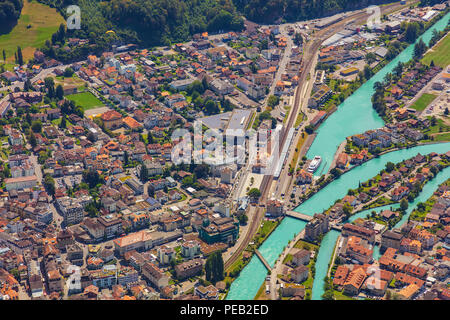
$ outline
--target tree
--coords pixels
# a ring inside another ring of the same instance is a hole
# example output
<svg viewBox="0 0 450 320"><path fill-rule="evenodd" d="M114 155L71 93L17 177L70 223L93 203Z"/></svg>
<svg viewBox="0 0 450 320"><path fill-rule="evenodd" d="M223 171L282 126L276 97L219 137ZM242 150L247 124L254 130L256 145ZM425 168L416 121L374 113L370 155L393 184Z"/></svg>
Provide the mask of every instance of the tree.
<svg viewBox="0 0 450 320"><path fill-rule="evenodd" d="M248 216L246 214L242 214L238 216L238 220L241 225L246 225L248 220Z"/></svg>
<svg viewBox="0 0 450 320"><path fill-rule="evenodd" d="M423 55L426 52L427 48L426 44L424 42L421 37L421 39L415 44L414 49L414 59L419 60Z"/></svg>
<svg viewBox="0 0 450 320"><path fill-rule="evenodd" d="M209 85L207 81L206 77L203 77L202 82L203 89L205 92L208 88L209 90Z"/></svg>
<svg viewBox="0 0 450 320"><path fill-rule="evenodd" d="M59 84L56 88L56 97L60 100L62 100L64 96L64 91L62 85Z"/></svg>
<svg viewBox="0 0 450 320"><path fill-rule="evenodd" d="M210 168L209 165L205 164L199 164L201 165L197 165L194 170L194 175L195 173L196 178L204 178L208 176L210 172Z"/></svg>
<svg viewBox="0 0 450 320"><path fill-rule="evenodd" d="M371 78L373 74L373 72L371 68L370 69L369 65L365 65L364 67L363 74L365 79L367 80Z"/></svg>
<svg viewBox="0 0 450 320"><path fill-rule="evenodd" d="M402 211L406 211L408 208L408 202L404 197L400 202L400 208Z"/></svg>
<svg viewBox="0 0 450 320"><path fill-rule="evenodd" d="M387 162L386 165L386 171L388 172L392 172L394 170L395 166L395 164L391 162Z"/></svg>
<svg viewBox="0 0 450 320"><path fill-rule="evenodd" d="M276 106L277 104L278 106L279 101L279 97L278 97L274 95L270 95L268 99L268 106L270 106L272 108Z"/></svg>
<svg viewBox="0 0 450 320"><path fill-rule="evenodd" d="M374 83L373 87L376 92L384 90L383 84L379 81L378 81Z"/></svg>
<svg viewBox="0 0 450 320"><path fill-rule="evenodd" d="M149 175L147 167L144 165L142 165L141 168L140 173L140 177L141 181L145 183L146 182L148 181L148 175Z"/></svg>
<svg viewBox="0 0 450 320"><path fill-rule="evenodd" d="M327 290L322 296L323 299L326 300L334 300L334 294L332 290Z"/></svg>
<svg viewBox="0 0 450 320"><path fill-rule="evenodd" d="M66 115L64 114L59 125L59 128L64 129L67 127L66 120Z"/></svg>
<svg viewBox="0 0 450 320"><path fill-rule="evenodd" d="M48 77L44 79L45 86L47 90L47 96L51 99L55 97L55 91L54 82L53 78L49 77Z"/></svg>
<svg viewBox="0 0 450 320"><path fill-rule="evenodd" d="M393 71L395 75L395 76L400 77L402 75L403 69L403 63L400 61L394 69Z"/></svg>
<svg viewBox="0 0 450 320"><path fill-rule="evenodd" d="M303 42L303 38L301 34L301 33L296 32L294 35L294 39L293 40L296 45L301 45Z"/></svg>
<svg viewBox="0 0 450 320"><path fill-rule="evenodd" d="M430 120L430 122L431 126L435 126L437 122L437 118L433 115Z"/></svg>
<svg viewBox="0 0 450 320"><path fill-rule="evenodd" d="M124 151L124 164L125 166L129 164L129 156L127 151Z"/></svg>
<svg viewBox="0 0 450 320"><path fill-rule="evenodd" d="M208 99L205 104L204 109L206 114L210 115L219 113L220 111L220 110L217 104L212 99Z"/></svg>
<svg viewBox="0 0 450 320"><path fill-rule="evenodd" d="M44 177L44 179L43 184L48 193L49 194L53 196L55 192L55 183L53 178L48 174L47 173Z"/></svg>
<svg viewBox="0 0 450 320"><path fill-rule="evenodd" d="M37 141L35 136L33 132L31 132L30 135L29 142L32 147L35 148L37 144Z"/></svg>
<svg viewBox="0 0 450 320"><path fill-rule="evenodd" d="M215 283L224 279L224 264L221 252L220 251L216 251L209 256L205 264L206 281L207 280L212 282Z"/></svg>
<svg viewBox="0 0 450 320"><path fill-rule="evenodd" d="M72 68L68 67L64 70L64 77L72 77L73 73L74 75L74 70Z"/></svg>
<svg viewBox="0 0 450 320"><path fill-rule="evenodd" d="M102 180L98 172L95 170L91 168L92 169L85 170L83 173L83 178L85 182L89 185L89 188L94 188L97 184L101 183Z"/></svg>
<svg viewBox="0 0 450 320"><path fill-rule="evenodd" d="M259 189L257 188L253 188L249 190L247 194L250 198L251 197L255 199L258 199L261 195L261 193Z"/></svg>
<svg viewBox="0 0 450 320"><path fill-rule="evenodd" d="M42 124L40 120L37 120L32 122L31 129L36 133L40 133L42 129Z"/></svg>
<svg viewBox="0 0 450 320"><path fill-rule="evenodd" d="M97 206L95 202L95 201L86 205L85 209L88 214L89 217L93 218L97 216L99 211L98 210Z"/></svg>
<svg viewBox="0 0 450 320"><path fill-rule="evenodd" d="M347 220L350 216L353 210L353 207L347 202L346 202L343 207L344 217L345 215L345 220Z"/></svg>
<svg viewBox="0 0 450 320"><path fill-rule="evenodd" d="M212 278L212 263L210 259L208 257L208 259L205 264L205 271L206 279L208 280Z"/></svg>
<svg viewBox="0 0 450 320"><path fill-rule="evenodd" d="M309 134L312 134L314 131L314 126L310 124L311 125L306 126L305 128L305 132Z"/></svg>
<svg viewBox="0 0 450 320"><path fill-rule="evenodd" d="M407 42L412 43L416 40L420 30L419 31L420 27L419 24L416 22L411 22L413 23L408 23L406 28L405 35Z"/></svg>
<svg viewBox="0 0 450 320"><path fill-rule="evenodd" d="M194 178L191 174L190 176L187 176L183 178L181 182L183 187L189 187L193 185L194 183Z"/></svg>
<svg viewBox="0 0 450 320"><path fill-rule="evenodd" d="M333 178L337 178L341 176L340 175L343 173L339 170L340 169L334 168L329 172L335 177Z"/></svg>
<svg viewBox="0 0 450 320"><path fill-rule="evenodd" d="M21 66L22 66L24 61L23 62L23 57L21 48L22 47L18 46L17 51L17 63Z"/></svg>
<svg viewBox="0 0 450 320"><path fill-rule="evenodd" d="M30 79L27 79L24 83L24 91L31 91L29 90L33 87L32 86Z"/></svg>
<svg viewBox="0 0 450 320"><path fill-rule="evenodd" d="M370 52L366 54L365 59L369 65L376 61L376 57L375 53L371 52Z"/></svg>

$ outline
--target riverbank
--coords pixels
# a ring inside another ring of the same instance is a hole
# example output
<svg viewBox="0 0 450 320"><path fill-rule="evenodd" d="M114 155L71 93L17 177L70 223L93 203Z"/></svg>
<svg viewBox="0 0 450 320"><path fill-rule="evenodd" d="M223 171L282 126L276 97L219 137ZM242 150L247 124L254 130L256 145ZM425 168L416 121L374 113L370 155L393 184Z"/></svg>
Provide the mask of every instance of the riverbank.
<svg viewBox="0 0 450 320"><path fill-rule="evenodd" d="M413 46L410 46L376 74L343 103L333 115L328 118L317 131L317 136L306 155L321 155L324 161L330 163L337 147L345 138L372 128L384 127L384 123L373 109L370 99L374 83L380 80L401 61L408 61L413 52ZM355 188L359 181L366 180L384 167L387 162L399 162L419 153L423 154L433 152L447 152L450 148L450 142L440 144L424 145L388 153L373 159L342 175L338 183L335 181L322 189L294 210L309 215L325 210L336 200L343 197L348 189ZM252 299L257 292L267 272L264 266L257 258L253 257L250 262L237 279L232 284L227 299ZM275 261L281 252L285 244L307 225L304 222L287 216L260 248L260 252L268 262ZM326 250L334 235L336 240L339 233L332 229L323 239L316 266L316 279L324 278L327 272L327 263L322 263L321 257L322 255L328 263L330 255L326 259ZM443 30L447 21L443 18L425 33L421 38L431 38L432 29ZM314 280L312 295L312 299L321 299L321 294L319 290L323 290L323 285ZM321 274L323 266L325 264L325 269ZM335 247L333 242L331 248Z"/></svg>
<svg viewBox="0 0 450 320"><path fill-rule="evenodd" d="M318 172L325 167L325 163L330 164L336 152L337 147L348 137L372 129L379 128L384 126L384 122L379 116L373 108L371 98L374 92L374 83L383 81L384 77L389 73L401 62L409 61L413 55L414 49L414 43L404 50L394 59L366 82L340 105L336 111L330 116L326 120L317 131L317 136L307 153L307 157L311 158L317 155L321 155L323 165L319 166ZM426 31L418 40L423 39L425 43L431 39L433 30L442 30L446 27L448 18L450 14L447 15ZM324 171L328 171L329 167L327 166Z"/></svg>
<svg viewBox="0 0 450 320"><path fill-rule="evenodd" d="M422 190L403 213L400 221L392 228L398 228L408 220L409 216L418 203L430 197L442 182L450 178L450 167L447 167L441 171L432 179L425 183ZM339 291L334 290L333 286L326 282L329 280L328 274L323 272L323 268L321 269L317 268L323 273L317 273L317 279L323 279L320 287L318 283L314 288L316 291L313 290L313 298L323 299L321 298L327 292L326 299L334 299L339 300L346 297L352 299L351 297L347 297L340 292L339 295L343 295L345 297L336 297L336 295ZM334 230L331 230L325 235L324 240L326 239L328 243L333 242L334 246L332 246L333 250L332 252L329 247L321 247L319 251L319 255L324 261L326 256L331 257L337 245L337 243L340 233ZM366 211L362 211L352 217L352 221L359 218L362 218Z"/></svg>
<svg viewBox="0 0 450 320"><path fill-rule="evenodd" d="M359 179L364 181L377 174L380 170L384 168L387 162L397 163L412 157L418 153L425 154L432 152L442 153L450 150L450 143L440 143L442 144L424 145L388 153L372 160L357 168L341 176L339 183L335 181L327 187L314 195L311 199L294 209L305 214L312 215L317 212L321 212L327 208L338 199L344 197L348 189L352 189L358 186ZM227 300L240 299L248 300L254 298L261 285L267 273L267 271L264 266L257 257L253 257L237 278L232 284L230 288ZM270 264L278 258L286 244L306 226L306 222L289 217L285 217L280 224L265 241L258 250ZM329 244L338 238L339 232L332 230L326 234L322 240L316 264L316 274L312 292L312 299L321 299L323 285L316 283L318 279L322 279L326 276L328 269L328 263L335 243ZM327 256L326 263L322 260Z"/></svg>
<svg viewBox="0 0 450 320"><path fill-rule="evenodd" d="M361 162L350 167L346 170L342 171L342 173L338 175L334 175L322 176L317 180L318 185L315 185L315 187L309 189L307 194L302 196L300 200L299 206L305 202L323 189L329 184L334 181L339 179L343 175L359 167L372 160L393 152L410 149L418 146L435 145L442 143L449 143L446 141L440 141L435 143L431 142L425 142L413 145L408 145L402 148L395 147L384 151L378 155L369 157ZM335 157L337 159L338 152Z"/></svg>
<svg viewBox="0 0 450 320"><path fill-rule="evenodd" d="M227 283L231 283L238 277L240 273L247 265L251 260L254 255L254 249L258 249L264 242L272 233L281 222L280 218L275 220L263 220L263 222L247 248L244 250L239 259L234 262L225 272L225 277L224 281ZM228 293L227 291L225 297L227 297Z"/></svg>

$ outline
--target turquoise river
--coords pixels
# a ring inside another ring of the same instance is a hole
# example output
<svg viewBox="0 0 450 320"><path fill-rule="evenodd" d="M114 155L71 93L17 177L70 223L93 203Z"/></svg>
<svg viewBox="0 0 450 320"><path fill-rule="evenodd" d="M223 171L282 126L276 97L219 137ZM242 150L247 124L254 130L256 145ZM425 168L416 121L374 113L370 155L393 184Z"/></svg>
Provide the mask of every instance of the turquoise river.
<svg viewBox="0 0 450 320"><path fill-rule="evenodd" d="M307 157L310 159L319 154L322 158L322 163L316 172L317 174L324 173L328 170L339 145L346 139L346 137L384 126L384 122L372 108L371 98L374 92L374 83L383 81L385 75L391 72L399 62L406 62L411 59L414 51L414 43L402 51L398 56L366 82L340 105L334 113L327 118L317 131L317 135L307 153ZM443 30L447 24L450 16L450 12L438 21L433 27L428 29L421 37L426 44L428 44L432 36L433 29L439 30Z"/></svg>
<svg viewBox="0 0 450 320"><path fill-rule="evenodd" d="M380 81L397 65L399 61L405 62L412 58L414 44L407 48L397 57L358 89L355 93L345 100L331 116L322 124L314 141L306 156L310 158L316 155L321 155L323 159L321 167L317 171L327 170L340 143L348 136L383 126L383 121L372 109L370 99L373 93L373 83ZM384 168L387 161L397 163L416 155L417 153L426 154L431 152L444 153L450 150L450 143L439 143L441 144L424 145L385 154L351 170L332 182L298 207L296 211L311 215L329 208L335 201L343 197L350 188L356 188L358 184L371 178ZM231 300L249 300L253 299L264 280L267 274L267 270L257 257L253 256L251 260L232 284L226 299ZM276 260L290 240L305 227L306 222L287 216L261 246L259 250L272 267ZM322 241L316 264L316 273L313 285L312 299L320 300L323 293L323 279L326 275L328 266L339 232L331 230ZM399 223L403 223L416 204L427 199L437 187L440 181L444 181L450 174L448 168L426 185L417 199L409 206L408 213ZM447 24L450 16L450 12L420 37L428 44L432 34L432 29L443 30ZM371 212L362 212L352 217L364 216ZM374 255L378 255L377 251Z"/></svg>

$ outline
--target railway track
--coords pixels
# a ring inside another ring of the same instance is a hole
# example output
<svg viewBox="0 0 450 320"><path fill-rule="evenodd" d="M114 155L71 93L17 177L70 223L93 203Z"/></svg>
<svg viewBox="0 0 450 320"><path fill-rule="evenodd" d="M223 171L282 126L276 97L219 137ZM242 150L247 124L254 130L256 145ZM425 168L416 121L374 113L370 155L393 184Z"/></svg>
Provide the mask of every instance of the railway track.
<svg viewBox="0 0 450 320"><path fill-rule="evenodd" d="M313 66L313 57L318 51L323 41L330 36L341 30L347 24L351 22L361 23L371 15L364 11L352 14L337 22L315 33L313 42L310 45L306 45L302 60L306 61L299 78L300 85L296 88L293 110L289 114L289 118L282 132L282 137L279 149L279 153L283 148L290 128L292 128L299 112L301 95L303 88L303 84L306 84L306 76L310 73ZM228 259L224 262L224 269L227 270L240 256L243 251L247 246L257 231L259 227L264 214L265 208L258 206L255 213L255 216L249 230L246 234L244 240ZM260 189L261 193L261 203L265 203L268 197L268 193L273 180L273 175L265 175L262 181ZM381 7L382 14L395 11L405 6L403 5L393 4Z"/></svg>

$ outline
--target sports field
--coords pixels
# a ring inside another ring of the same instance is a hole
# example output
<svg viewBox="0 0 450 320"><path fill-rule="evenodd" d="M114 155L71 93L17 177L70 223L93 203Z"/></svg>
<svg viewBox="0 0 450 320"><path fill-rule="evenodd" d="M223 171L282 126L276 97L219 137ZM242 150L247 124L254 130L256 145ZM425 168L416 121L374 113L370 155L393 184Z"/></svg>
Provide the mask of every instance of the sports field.
<svg viewBox="0 0 450 320"><path fill-rule="evenodd" d="M83 93L78 93L66 96L67 99L74 101L76 105L81 107L84 109L82 110L87 110L104 106L102 102L90 92L81 92Z"/></svg>
<svg viewBox="0 0 450 320"><path fill-rule="evenodd" d="M7 34L0 34L0 52L4 51L5 49L7 62L14 62L14 54L19 46L21 47L24 61L26 61L33 57L34 52L36 48L43 46L46 40L51 39L52 34L56 32L60 24L64 23L64 19L55 9L37 2L36 1L28 2L28 0L24 0L24 3L21 15L16 26ZM4 57L0 54L0 60Z"/></svg>
<svg viewBox="0 0 450 320"><path fill-rule="evenodd" d="M427 53L422 60L423 63L429 65L434 60L434 64L439 66L443 68L448 67L446 66L450 64L450 36L448 32L447 34L438 44L434 46L432 50Z"/></svg>

